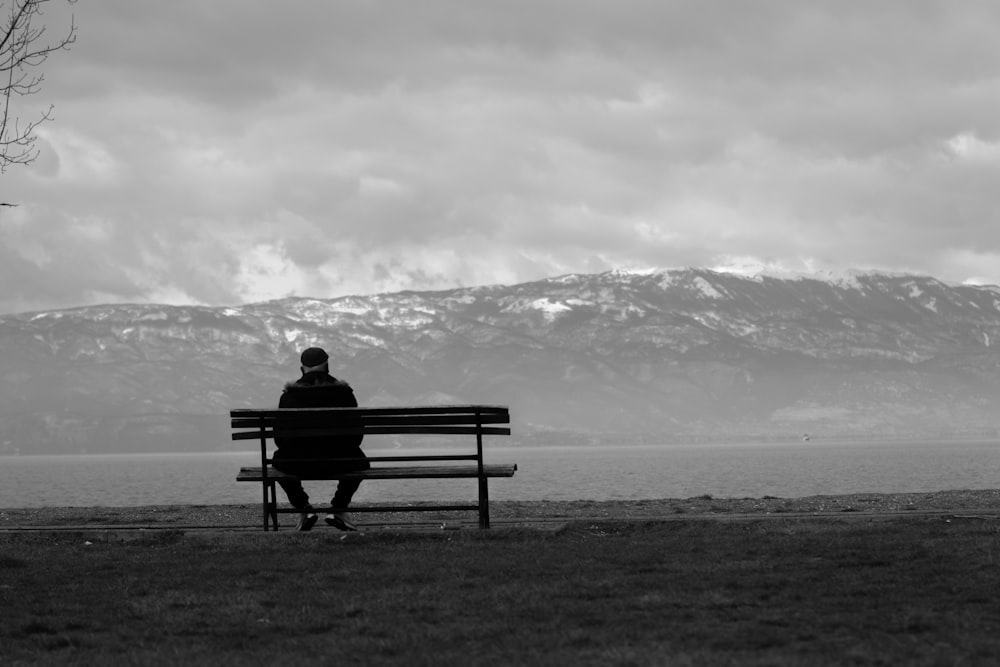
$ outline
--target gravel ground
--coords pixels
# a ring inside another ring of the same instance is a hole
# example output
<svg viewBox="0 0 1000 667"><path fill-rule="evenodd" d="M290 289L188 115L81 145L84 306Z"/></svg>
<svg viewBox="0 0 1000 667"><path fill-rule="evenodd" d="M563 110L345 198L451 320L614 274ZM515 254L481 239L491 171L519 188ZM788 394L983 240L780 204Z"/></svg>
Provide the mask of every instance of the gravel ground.
<svg viewBox="0 0 1000 667"><path fill-rule="evenodd" d="M793 498L717 498L702 496L684 499L609 501L550 501L530 502L496 501L491 504L491 518L497 525L540 522L561 523L574 520L654 519L704 516L731 517L786 514L827 514L850 513L872 514L953 512L964 514L1000 515L1000 490L959 490L927 493L887 494L863 494ZM255 529L261 526L260 505L172 505L135 507L68 507L0 509L0 530L83 528L192 528ZM400 513L355 514L355 519L362 525L375 526L458 522L475 524L475 513L406 512ZM295 521L291 515L282 515L281 524L289 527Z"/></svg>

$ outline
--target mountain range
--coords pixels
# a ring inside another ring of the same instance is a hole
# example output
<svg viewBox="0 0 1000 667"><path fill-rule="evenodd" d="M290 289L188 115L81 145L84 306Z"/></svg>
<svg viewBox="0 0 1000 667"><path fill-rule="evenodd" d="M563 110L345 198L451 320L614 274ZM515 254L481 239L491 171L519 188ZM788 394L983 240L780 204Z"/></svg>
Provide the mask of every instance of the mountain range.
<svg viewBox="0 0 1000 667"><path fill-rule="evenodd" d="M319 299L289 298L239 306L104 305L0 316L0 454L100 452L209 451L233 449L228 433L229 408L275 406L283 384L297 378L299 351L317 344L330 352L332 374L350 382L365 405L480 403L510 405L514 435L509 444L617 443L719 440L995 436L1000 425L1000 287L950 284L925 276L854 272L838 276L753 276L696 269L564 275L529 283Z"/></svg>

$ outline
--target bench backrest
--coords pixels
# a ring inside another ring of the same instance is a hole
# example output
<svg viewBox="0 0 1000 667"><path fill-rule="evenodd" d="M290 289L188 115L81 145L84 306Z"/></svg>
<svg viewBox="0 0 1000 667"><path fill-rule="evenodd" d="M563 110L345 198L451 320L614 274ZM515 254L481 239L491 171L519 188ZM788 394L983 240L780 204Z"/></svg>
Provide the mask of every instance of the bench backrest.
<svg viewBox="0 0 1000 667"><path fill-rule="evenodd" d="M277 437L316 437L359 434L367 435L385 434L472 435L510 435L510 428L495 425L509 423L509 409L504 406L463 405L449 406L354 408L233 409L230 413L234 440L257 440Z"/></svg>
<svg viewBox="0 0 1000 667"><path fill-rule="evenodd" d="M478 460L481 467L483 462L482 435L510 435L509 420L509 409L505 406L459 405L451 406L262 409L235 409L230 411L233 440L259 440L263 466L270 462L267 453L268 441L275 438L322 438L327 436L416 434L431 435L475 435L476 454L469 456L391 456L368 457L372 461Z"/></svg>

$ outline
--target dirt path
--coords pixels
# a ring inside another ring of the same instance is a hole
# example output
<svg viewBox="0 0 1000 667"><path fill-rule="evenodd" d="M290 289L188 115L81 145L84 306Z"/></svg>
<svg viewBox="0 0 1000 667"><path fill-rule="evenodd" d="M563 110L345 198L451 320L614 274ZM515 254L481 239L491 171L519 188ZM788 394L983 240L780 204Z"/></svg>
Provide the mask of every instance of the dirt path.
<svg viewBox="0 0 1000 667"><path fill-rule="evenodd" d="M560 523L576 520L623 520L672 518L816 515L885 515L947 513L1000 517L1000 490L960 490L925 493L891 494L862 494L792 498L715 498L704 496L682 499L615 501L544 501L532 502L498 501L491 503L491 517L497 525ZM172 505L168 506L12 508L0 510L0 530L64 529L73 528L98 529L131 528L187 528L254 529L261 525L260 505ZM357 514L356 519L364 525L385 525L475 523L474 513ZM283 515L282 526L294 523L291 516Z"/></svg>

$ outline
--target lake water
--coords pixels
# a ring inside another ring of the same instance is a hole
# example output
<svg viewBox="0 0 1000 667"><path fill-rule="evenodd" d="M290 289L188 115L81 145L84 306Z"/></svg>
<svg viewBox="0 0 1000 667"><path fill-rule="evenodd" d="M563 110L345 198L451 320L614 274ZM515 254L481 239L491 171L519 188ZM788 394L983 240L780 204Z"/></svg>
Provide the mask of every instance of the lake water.
<svg viewBox="0 0 1000 667"><path fill-rule="evenodd" d="M490 498L498 500L599 500L684 498L706 494L718 497L797 497L821 494L915 492L1000 488L1000 440L964 440L907 442L810 442L594 447L488 447L487 461L518 463L515 477L490 480ZM176 504L240 504L260 502L260 485L234 482L239 466L256 464L259 455L256 451L195 454L24 456L0 458L0 507L89 506L130 506ZM364 483L355 502L475 499L475 480L378 480ZM317 481L305 483L314 503L327 503L334 483Z"/></svg>

